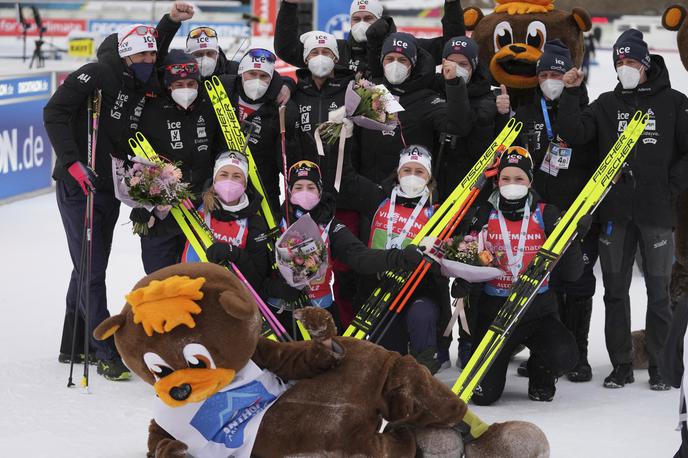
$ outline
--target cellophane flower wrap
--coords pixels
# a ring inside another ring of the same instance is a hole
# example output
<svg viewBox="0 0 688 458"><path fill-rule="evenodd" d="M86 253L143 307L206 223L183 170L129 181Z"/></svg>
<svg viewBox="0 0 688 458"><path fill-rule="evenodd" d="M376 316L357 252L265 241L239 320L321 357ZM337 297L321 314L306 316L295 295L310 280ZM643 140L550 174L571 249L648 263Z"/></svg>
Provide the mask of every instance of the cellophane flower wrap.
<svg viewBox="0 0 688 458"><path fill-rule="evenodd" d="M489 281L505 274L498 266L498 258L504 254L494 251L492 244L484 240L483 232L455 236L444 243L443 248L444 256L440 263L442 274L449 277L461 278L472 283Z"/></svg>
<svg viewBox="0 0 688 458"><path fill-rule="evenodd" d="M291 286L298 289L304 289L312 282L322 279L327 270L328 260L327 247L322 238L319 226L312 219L309 214L305 214L289 227L276 242L276 259L279 270L286 282Z"/></svg>
<svg viewBox="0 0 688 458"><path fill-rule="evenodd" d="M367 129L383 131L394 130L398 123L398 113L404 109L384 85L376 85L362 77L349 83L345 96L345 103L343 116L351 120L354 124ZM332 144L339 139L345 124L334 115L325 125L321 131L322 137L328 144Z"/></svg>
<svg viewBox="0 0 688 458"><path fill-rule="evenodd" d="M182 181L182 173L177 163L167 162L153 162L136 157L132 165L127 167L123 161L119 160L115 162L115 195L125 204L135 208L144 208L149 211L155 211L164 208L168 209L179 204L183 201L191 198L192 194L189 189L189 184ZM134 234L148 235L148 224L134 223L133 230Z"/></svg>

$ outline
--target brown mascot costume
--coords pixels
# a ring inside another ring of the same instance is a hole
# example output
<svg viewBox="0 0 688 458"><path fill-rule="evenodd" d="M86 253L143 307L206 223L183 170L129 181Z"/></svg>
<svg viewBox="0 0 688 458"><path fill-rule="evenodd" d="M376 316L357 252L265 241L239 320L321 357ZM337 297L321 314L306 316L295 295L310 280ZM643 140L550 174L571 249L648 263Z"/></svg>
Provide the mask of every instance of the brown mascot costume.
<svg viewBox="0 0 688 458"><path fill-rule="evenodd" d="M171 266L150 274L136 284L121 313L104 321L93 333L102 340L112 335L126 365L154 388L157 395L148 441L148 457L168 457L188 454L198 457L417 457L463 457L548 457L550 448L543 433L531 423L509 422L487 426L469 411L465 404L415 360L364 341L334 336L334 323L327 312L313 308L303 309L300 317L314 339L308 342L279 343L260 337L261 320L258 308L242 283L226 269L213 264L192 263ZM462 438L473 439L463 446ZM382 432L383 419L388 422Z"/></svg>
<svg viewBox="0 0 688 458"><path fill-rule="evenodd" d="M677 200L677 215L675 263L673 267L670 292L673 301L675 302L688 293L688 192L683 192ZM664 27L669 30L678 31L677 38L679 53L684 66L688 71L688 11L684 5L673 5L666 9L662 19Z"/></svg>
<svg viewBox="0 0 688 458"><path fill-rule="evenodd" d="M536 64L542 54L545 43L558 38L569 48L575 66L580 67L584 56L584 38L583 33L591 29L591 21L589 13L582 9L574 8L571 13L554 9L554 0L496 0L497 5L493 13L484 16L479 8L469 7L464 10L464 21L467 29L473 31L472 38L478 43L480 50L480 59L488 64L491 74L496 83L507 87L513 108L520 103L531 103L533 90L537 87Z"/></svg>

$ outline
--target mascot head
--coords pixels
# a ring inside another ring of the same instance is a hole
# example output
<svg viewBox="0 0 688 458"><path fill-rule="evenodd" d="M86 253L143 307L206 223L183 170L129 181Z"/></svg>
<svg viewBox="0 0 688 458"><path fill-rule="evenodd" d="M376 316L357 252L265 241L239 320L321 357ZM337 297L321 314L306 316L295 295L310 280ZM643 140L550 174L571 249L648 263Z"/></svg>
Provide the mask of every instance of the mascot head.
<svg viewBox="0 0 688 458"><path fill-rule="evenodd" d="M688 71L688 11L684 5L671 5L665 12L662 19L663 26L667 29L673 31L678 31L677 39L679 51L683 65Z"/></svg>
<svg viewBox="0 0 688 458"><path fill-rule="evenodd" d="M261 321L257 306L243 284L225 268L209 263L190 263L171 266L157 271L141 279L126 297L127 302L121 313L105 320L94 331L94 336L102 340L114 335L115 343L126 365L140 377L153 386L160 399L171 407L182 406L189 402L199 402L211 396L231 382L237 372L243 368L254 353L258 341Z"/></svg>
<svg viewBox="0 0 688 458"><path fill-rule="evenodd" d="M571 52L574 65L581 66L584 54L584 41L583 32L590 30L591 22L589 14L584 10L575 7L571 13L554 9L552 0L531 0L527 1L497 0L498 4L493 13L485 16L479 8L471 7L464 9L464 19L467 29L473 31L472 37L478 42L480 49L480 57L484 62L488 62L491 73L496 82L515 89L528 89L537 87L536 66L546 42L558 39L562 41Z"/></svg>

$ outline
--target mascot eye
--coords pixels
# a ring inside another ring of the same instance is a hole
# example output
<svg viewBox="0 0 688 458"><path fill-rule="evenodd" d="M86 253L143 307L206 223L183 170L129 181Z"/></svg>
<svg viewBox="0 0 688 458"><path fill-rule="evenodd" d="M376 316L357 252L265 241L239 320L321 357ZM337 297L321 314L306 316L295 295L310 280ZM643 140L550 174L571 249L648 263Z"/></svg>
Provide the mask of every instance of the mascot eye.
<svg viewBox="0 0 688 458"><path fill-rule="evenodd" d="M540 21L534 21L529 24L526 39L526 43L534 48L542 50L547 38L546 26Z"/></svg>
<svg viewBox="0 0 688 458"><path fill-rule="evenodd" d="M183 353L186 361L190 368L204 368L215 369L216 367L214 361L206 347L200 344L194 343L184 346Z"/></svg>
<svg viewBox="0 0 688 458"><path fill-rule="evenodd" d="M160 356L155 353L151 352L144 353L143 359L149 370L152 373L156 380L159 380L164 377L171 374L174 370Z"/></svg>
<svg viewBox="0 0 688 458"><path fill-rule="evenodd" d="M496 26L494 33L494 46L496 52L503 47L513 44L513 33L511 25L509 22L503 21Z"/></svg>

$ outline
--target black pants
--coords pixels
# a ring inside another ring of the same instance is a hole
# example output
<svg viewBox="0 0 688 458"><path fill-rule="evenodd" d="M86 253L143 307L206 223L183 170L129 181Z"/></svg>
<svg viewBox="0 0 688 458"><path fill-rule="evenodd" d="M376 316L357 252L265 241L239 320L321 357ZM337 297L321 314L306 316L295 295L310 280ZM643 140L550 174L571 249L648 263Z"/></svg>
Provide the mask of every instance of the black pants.
<svg viewBox="0 0 688 458"><path fill-rule="evenodd" d="M580 278L574 282L566 282L559 279L557 275L557 270L554 271L549 282L550 286L557 294L561 294L582 297L594 297L596 286L596 279L594 273L594 267L597 261L599 253L599 233L600 229L598 224L593 224L588 233L579 243L580 243L584 264L583 272Z"/></svg>
<svg viewBox="0 0 688 458"><path fill-rule="evenodd" d="M646 341L650 365L656 366L657 358L667 334L672 316L668 289L669 285L674 248L672 229L641 225L630 221L621 223L616 222L602 225L599 248L601 265L605 290L604 298L605 306L605 334L607 349L613 365L631 362L631 315L629 291L632 280L632 270L638 246L642 254L644 275L647 294L646 331Z"/></svg>
<svg viewBox="0 0 688 458"><path fill-rule="evenodd" d="M92 334L93 329L110 316L108 311L105 278L112 242L114 228L118 218L120 203L111 192L100 191L95 194L93 222L89 320L88 333ZM61 180L56 182L56 195L58 207L66 235L69 251L73 266L66 299L66 309L61 348L61 352L67 353L71 352L71 344L74 315L77 309L77 295L86 199L80 187L74 182ZM105 341L97 341L91 335L90 344L98 359L112 359L117 353L112 338ZM77 334L77 353L83 352L83 334ZM83 303L80 299L78 309L82 317L85 308ZM83 319L79 326L84 327Z"/></svg>
<svg viewBox="0 0 688 458"><path fill-rule="evenodd" d="M405 355L411 351L414 355L428 348L436 349L438 345L437 328L439 310L435 302L425 296L411 299L405 308L392 324L379 342L380 345L389 350Z"/></svg>
<svg viewBox="0 0 688 458"><path fill-rule="evenodd" d="M146 236L141 236L141 255L145 273L149 274L165 267L179 263L186 243L186 237L182 234L174 234Z"/></svg>
<svg viewBox="0 0 688 458"><path fill-rule="evenodd" d="M485 376L476 389L472 399L477 405L490 405L499 399L503 392L506 380L506 375L511 356L516 348L522 344L529 348L531 354L527 364L531 381L551 379L564 373L576 365L578 357L575 339L554 313L543 317L534 319L520 324L515 328ZM475 345L482 340L494 317L478 313Z"/></svg>

